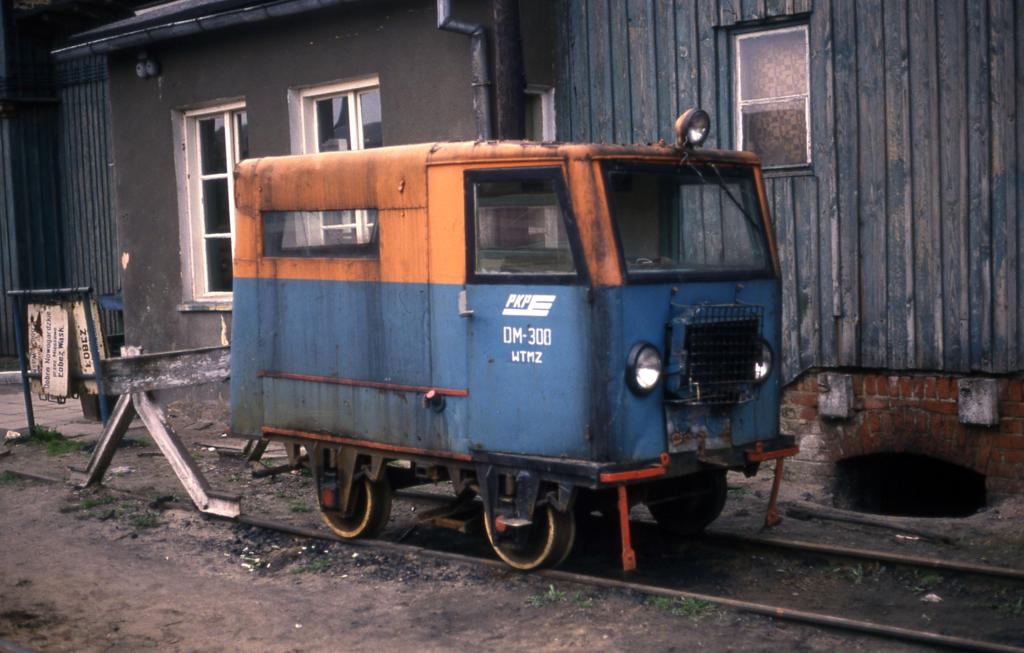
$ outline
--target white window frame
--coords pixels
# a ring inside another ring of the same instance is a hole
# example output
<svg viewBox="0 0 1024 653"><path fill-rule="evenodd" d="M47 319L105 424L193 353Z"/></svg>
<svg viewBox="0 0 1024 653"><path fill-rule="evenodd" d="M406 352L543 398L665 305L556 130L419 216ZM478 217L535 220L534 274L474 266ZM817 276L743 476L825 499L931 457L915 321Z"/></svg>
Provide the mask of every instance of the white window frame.
<svg viewBox="0 0 1024 653"><path fill-rule="evenodd" d="M313 86L290 88L287 93L289 110L291 151L295 154L319 152L319 141L316 131L315 103L319 100L345 95L349 98L349 110L350 132L353 136L350 150L363 149L363 139L361 107L357 97L360 92L376 89L380 90L379 76L374 75L361 78Z"/></svg>
<svg viewBox="0 0 1024 653"><path fill-rule="evenodd" d="M542 142L556 142L555 88L549 86L534 84L528 84L525 89L525 94L529 96L540 96L542 131Z"/></svg>
<svg viewBox="0 0 1024 653"><path fill-rule="evenodd" d="M173 112L175 140L175 164L178 182L178 198L182 261L183 311L222 306L230 307L232 291L208 291L207 269L204 242L208 236L223 238L223 234L206 234L202 202L202 183L204 179L226 178L229 203L229 223L232 258L235 250L235 217L233 168L239 157L239 144L235 134L235 116L247 108L244 100L235 100L215 105ZM225 155L227 164L225 173L203 175L200 167L199 119L222 116L225 126Z"/></svg>
<svg viewBox="0 0 1024 653"><path fill-rule="evenodd" d="M733 41L733 59L735 63L734 109L737 138L737 149L744 150L743 125L743 107L774 103L787 100L804 99L805 109L806 162L764 166L769 170L793 168L804 168L812 164L812 132L811 121L809 25L801 24L787 27L773 28L742 32L735 35ZM746 100L742 100L742 61L740 55L741 41L769 34L777 34L800 31L804 35L806 92L801 94Z"/></svg>

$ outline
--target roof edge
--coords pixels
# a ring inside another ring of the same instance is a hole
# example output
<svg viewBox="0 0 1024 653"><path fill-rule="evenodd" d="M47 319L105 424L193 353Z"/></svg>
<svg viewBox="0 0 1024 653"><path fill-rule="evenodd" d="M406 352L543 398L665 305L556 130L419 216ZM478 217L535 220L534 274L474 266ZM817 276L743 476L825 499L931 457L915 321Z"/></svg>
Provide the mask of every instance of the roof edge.
<svg viewBox="0 0 1024 653"><path fill-rule="evenodd" d="M104 55L129 48L143 46L171 39L242 25L258 23L272 19L306 13L353 2L358 0L279 0L268 4L256 4L181 20L170 20L166 23L148 26L112 34L77 44L57 49L50 53L58 62L93 55Z"/></svg>

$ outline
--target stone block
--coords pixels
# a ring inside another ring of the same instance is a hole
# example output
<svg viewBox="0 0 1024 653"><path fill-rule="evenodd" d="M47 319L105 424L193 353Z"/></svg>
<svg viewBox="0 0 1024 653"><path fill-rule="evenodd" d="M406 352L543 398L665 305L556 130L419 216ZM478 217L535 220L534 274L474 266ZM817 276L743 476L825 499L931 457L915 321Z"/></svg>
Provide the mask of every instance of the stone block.
<svg viewBox="0 0 1024 653"><path fill-rule="evenodd" d="M960 423L968 425L994 426L999 422L998 399L999 389L997 380L989 378L960 378L958 382L958 414Z"/></svg>
<svg viewBox="0 0 1024 653"><path fill-rule="evenodd" d="M823 373L818 376L819 389L818 402L818 416L836 419L848 419L854 415L854 396L852 378L849 374L833 373Z"/></svg>

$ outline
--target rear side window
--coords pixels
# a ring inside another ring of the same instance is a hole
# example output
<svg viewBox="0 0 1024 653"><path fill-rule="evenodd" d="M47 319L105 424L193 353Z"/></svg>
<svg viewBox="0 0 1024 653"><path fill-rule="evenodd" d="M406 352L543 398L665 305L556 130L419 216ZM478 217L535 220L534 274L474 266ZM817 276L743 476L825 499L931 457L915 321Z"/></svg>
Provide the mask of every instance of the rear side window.
<svg viewBox="0 0 1024 653"><path fill-rule="evenodd" d="M263 256L270 257L337 258L379 258L378 231L378 209L344 209L339 210L305 211L266 211L262 213L263 227Z"/></svg>
<svg viewBox="0 0 1024 653"><path fill-rule="evenodd" d="M518 179L503 174L503 178L473 181L470 185L474 236L475 272L484 275L533 275L570 276L576 273L573 251L566 225L565 208L554 178Z"/></svg>

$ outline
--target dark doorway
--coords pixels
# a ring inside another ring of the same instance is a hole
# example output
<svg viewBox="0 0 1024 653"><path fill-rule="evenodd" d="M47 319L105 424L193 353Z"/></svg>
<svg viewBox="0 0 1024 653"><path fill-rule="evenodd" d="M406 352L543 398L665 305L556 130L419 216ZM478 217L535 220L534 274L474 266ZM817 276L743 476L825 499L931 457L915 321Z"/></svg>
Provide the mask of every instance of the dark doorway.
<svg viewBox="0 0 1024 653"><path fill-rule="evenodd" d="M967 468L926 456L904 453L880 453L846 459L837 463L837 482L835 500L837 507L878 514L923 517L967 517L986 505L985 476Z"/></svg>

